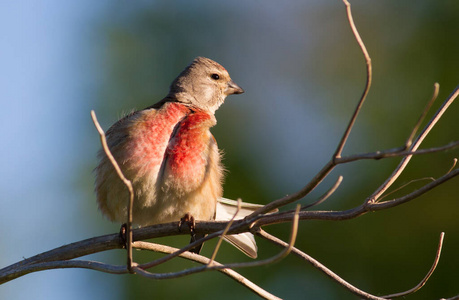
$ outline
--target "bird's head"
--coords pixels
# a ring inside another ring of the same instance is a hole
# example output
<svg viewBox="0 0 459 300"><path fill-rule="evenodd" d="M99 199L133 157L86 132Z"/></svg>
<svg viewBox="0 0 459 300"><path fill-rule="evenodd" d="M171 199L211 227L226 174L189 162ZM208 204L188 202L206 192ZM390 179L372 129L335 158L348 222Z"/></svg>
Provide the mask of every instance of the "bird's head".
<svg viewBox="0 0 459 300"><path fill-rule="evenodd" d="M233 94L242 94L244 90L234 83L225 68L216 62L210 59L202 57L198 57L188 66L181 73L172 83L170 87L169 97L175 99L183 104L209 112L213 114L225 100L226 96Z"/></svg>

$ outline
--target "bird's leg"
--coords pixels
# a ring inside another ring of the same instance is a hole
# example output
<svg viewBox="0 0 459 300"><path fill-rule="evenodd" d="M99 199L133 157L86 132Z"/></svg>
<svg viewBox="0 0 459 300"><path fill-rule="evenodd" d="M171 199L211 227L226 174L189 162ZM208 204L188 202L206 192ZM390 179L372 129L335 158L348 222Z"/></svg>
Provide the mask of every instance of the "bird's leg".
<svg viewBox="0 0 459 300"><path fill-rule="evenodd" d="M125 223L123 224L122 224L119 232L119 236L121 243L122 244L124 249L127 249L127 240L126 236L127 228L127 224Z"/></svg>
<svg viewBox="0 0 459 300"><path fill-rule="evenodd" d="M191 238L190 243L192 243L206 236L202 234L196 235L195 230L195 220L193 216L189 213L186 213L184 217L180 219L179 226L179 231L183 223L187 223L190 229L191 234ZM190 252L194 253L199 254L201 249L202 249L203 244L200 244L189 250Z"/></svg>
<svg viewBox="0 0 459 300"><path fill-rule="evenodd" d="M195 220L193 216L190 213L186 213L180 220L179 225L179 229L180 231L183 224L183 223L187 223L187 224L190 229L192 241L195 241Z"/></svg>

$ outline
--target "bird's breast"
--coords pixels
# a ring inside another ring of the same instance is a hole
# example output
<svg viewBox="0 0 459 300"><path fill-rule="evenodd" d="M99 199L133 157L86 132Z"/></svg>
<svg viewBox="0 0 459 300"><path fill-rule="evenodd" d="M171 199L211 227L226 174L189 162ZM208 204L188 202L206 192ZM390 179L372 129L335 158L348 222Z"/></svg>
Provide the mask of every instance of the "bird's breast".
<svg viewBox="0 0 459 300"><path fill-rule="evenodd" d="M172 187L176 190L186 193L197 189L203 182L205 178L209 162L211 134L209 128L215 124L215 120L213 116L203 112L195 112L189 115L178 124L166 150L165 159L164 179L167 187Z"/></svg>

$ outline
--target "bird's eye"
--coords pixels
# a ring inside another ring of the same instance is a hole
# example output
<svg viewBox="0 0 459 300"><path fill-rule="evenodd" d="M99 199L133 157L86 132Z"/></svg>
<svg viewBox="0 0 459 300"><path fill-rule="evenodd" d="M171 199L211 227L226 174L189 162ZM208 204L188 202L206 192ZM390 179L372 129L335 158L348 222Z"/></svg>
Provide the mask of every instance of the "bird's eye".
<svg viewBox="0 0 459 300"><path fill-rule="evenodd" d="M211 78L215 80L217 80L221 77L219 75L214 73L214 74L211 75Z"/></svg>

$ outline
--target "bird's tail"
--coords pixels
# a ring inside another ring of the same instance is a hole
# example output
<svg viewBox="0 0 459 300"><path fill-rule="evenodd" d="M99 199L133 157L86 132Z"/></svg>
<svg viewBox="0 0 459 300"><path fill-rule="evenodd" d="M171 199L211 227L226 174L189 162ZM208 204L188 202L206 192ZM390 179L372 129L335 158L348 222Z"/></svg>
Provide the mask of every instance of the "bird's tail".
<svg viewBox="0 0 459 300"><path fill-rule="evenodd" d="M252 258L257 258L257 246L253 234L246 232L242 233L233 235L228 235L223 238L241 251L248 256ZM229 221L233 217L237 210L237 201L232 200L224 198L219 198L217 202L216 213L216 221ZM241 207L235 219L241 219L247 216L259 208L264 206L262 205L242 202ZM272 213L276 211L270 212Z"/></svg>

